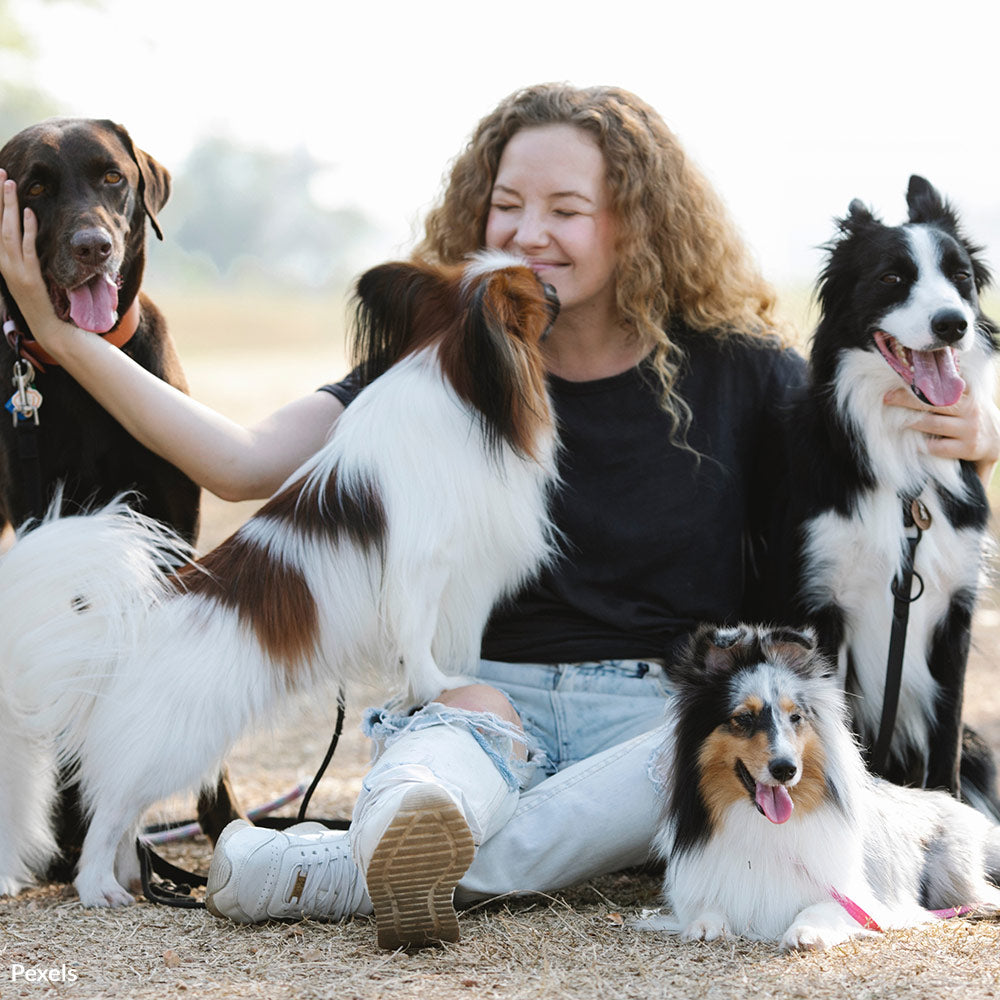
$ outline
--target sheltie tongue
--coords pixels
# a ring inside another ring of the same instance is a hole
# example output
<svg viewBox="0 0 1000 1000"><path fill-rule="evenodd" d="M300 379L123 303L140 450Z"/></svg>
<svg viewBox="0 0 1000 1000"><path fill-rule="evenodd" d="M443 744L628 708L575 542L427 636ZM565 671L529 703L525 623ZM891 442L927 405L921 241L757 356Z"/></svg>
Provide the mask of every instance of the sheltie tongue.
<svg viewBox="0 0 1000 1000"><path fill-rule="evenodd" d="M768 820L776 824L781 824L787 821L793 812L793 802L786 788L782 785L766 785L757 781L755 792L755 803Z"/></svg>
<svg viewBox="0 0 1000 1000"><path fill-rule="evenodd" d="M113 327L117 319L118 291L116 284L106 275L97 275L89 281L68 291L70 306L70 318L77 327L94 333L106 333Z"/></svg>

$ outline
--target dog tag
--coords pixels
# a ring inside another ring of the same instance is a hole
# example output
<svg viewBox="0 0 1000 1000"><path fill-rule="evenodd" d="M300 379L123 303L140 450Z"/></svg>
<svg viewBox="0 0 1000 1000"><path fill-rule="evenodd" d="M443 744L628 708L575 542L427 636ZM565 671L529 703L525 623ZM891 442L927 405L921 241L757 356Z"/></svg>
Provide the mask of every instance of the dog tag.
<svg viewBox="0 0 1000 1000"><path fill-rule="evenodd" d="M42 396L39 391L31 387L35 377L34 367L27 360L19 359L14 363L12 382L16 390L6 405L7 410L12 413L14 428L21 421L33 418L36 427L39 423L38 410L42 402Z"/></svg>
<svg viewBox="0 0 1000 1000"><path fill-rule="evenodd" d="M931 514L925 504L919 499L912 500L910 512L913 522L919 529L926 530L931 526L932 520Z"/></svg>
<svg viewBox="0 0 1000 1000"><path fill-rule="evenodd" d="M38 410L42 403L42 395L37 389L31 388L16 391L4 406L12 415L15 428L18 422L34 418L35 425L39 424Z"/></svg>

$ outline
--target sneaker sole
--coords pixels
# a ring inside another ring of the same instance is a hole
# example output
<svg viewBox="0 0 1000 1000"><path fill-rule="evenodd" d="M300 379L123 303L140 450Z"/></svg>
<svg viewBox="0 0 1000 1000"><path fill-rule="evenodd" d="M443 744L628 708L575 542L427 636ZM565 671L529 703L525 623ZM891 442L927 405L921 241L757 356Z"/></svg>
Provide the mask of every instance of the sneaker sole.
<svg viewBox="0 0 1000 1000"><path fill-rule="evenodd" d="M375 912L378 944L382 949L417 948L443 942L457 942L460 935L457 916L453 904L454 889L474 858L474 844L470 830L459 808L444 790L431 784L407 791L398 811L375 849L367 870L368 891Z"/></svg>

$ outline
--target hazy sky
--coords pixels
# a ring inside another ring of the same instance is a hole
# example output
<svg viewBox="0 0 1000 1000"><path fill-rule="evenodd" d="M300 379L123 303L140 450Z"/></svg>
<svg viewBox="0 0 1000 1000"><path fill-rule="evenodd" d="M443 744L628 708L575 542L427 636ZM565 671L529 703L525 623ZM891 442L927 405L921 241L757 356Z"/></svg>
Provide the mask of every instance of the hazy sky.
<svg viewBox="0 0 1000 1000"><path fill-rule="evenodd" d="M964 210L969 231L993 247L992 259L1000 266L1000 129L998 125L1000 5L989 0L842 0L836 3L709 0L506 1L449 0L258 3L254 0L107 0L99 7L12 0L13 10L36 44L38 59L27 73L61 102L64 113L114 118L127 124L137 142L168 166L177 166L201 134L221 131L248 143L286 149L302 144L333 167L323 191L330 204L359 206L387 230L382 256L399 252L475 122L503 96L522 85L549 80L622 85L656 106L719 188L770 277L810 279L820 260L814 247L831 236L832 220L857 195L897 222L904 212L903 195L910 172L924 173Z"/></svg>

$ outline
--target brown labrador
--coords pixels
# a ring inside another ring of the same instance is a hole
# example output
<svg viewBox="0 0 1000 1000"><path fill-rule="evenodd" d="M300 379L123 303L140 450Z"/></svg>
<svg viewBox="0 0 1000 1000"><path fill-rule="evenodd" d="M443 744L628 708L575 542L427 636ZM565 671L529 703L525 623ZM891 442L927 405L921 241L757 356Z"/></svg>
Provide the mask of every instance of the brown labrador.
<svg viewBox="0 0 1000 1000"><path fill-rule="evenodd" d="M55 310L67 321L112 341L147 370L185 392L188 387L163 317L141 288L145 262L146 222L162 240L157 215L170 194L170 175L162 165L134 144L125 128L108 120L52 119L20 131L0 149L0 165L17 184L20 206L32 208L38 220L37 251ZM63 511L104 503L123 491L133 491L138 509L168 524L192 544L198 532L200 490L187 476L137 442L35 343L20 311L0 276L0 314L6 335L0 339L0 384L11 384L17 373L34 378L21 396L15 387L6 414L0 414L0 523L18 528L30 517L41 517L61 488ZM86 826L72 786L64 794L57 830L64 859L50 872L51 878L70 878ZM234 815L227 788L220 782L218 801L210 793L199 801L199 816L212 840Z"/></svg>

